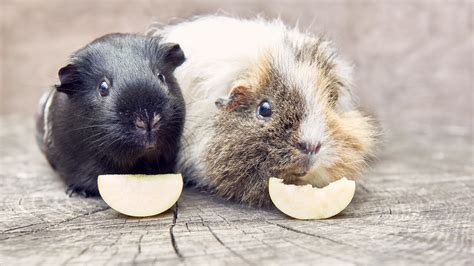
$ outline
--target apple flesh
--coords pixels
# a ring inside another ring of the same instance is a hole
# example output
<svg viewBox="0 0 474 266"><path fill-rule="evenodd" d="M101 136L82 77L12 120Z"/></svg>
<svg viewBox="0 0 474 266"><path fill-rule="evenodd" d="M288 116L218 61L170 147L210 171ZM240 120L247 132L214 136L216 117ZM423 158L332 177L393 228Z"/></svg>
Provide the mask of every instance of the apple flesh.
<svg viewBox="0 0 474 266"><path fill-rule="evenodd" d="M301 186L284 184L282 179L272 177L269 180L269 193L272 201L278 209L289 216L298 219L323 219L331 217L339 213L347 207L353 198L355 191L355 182L346 178L339 179L322 188L312 187L310 184Z"/></svg>
<svg viewBox="0 0 474 266"><path fill-rule="evenodd" d="M165 174L161 175L100 175L98 178L98 184L99 192L102 198L110 207L119 212L130 216L141 217L156 215L165 211L172 207L177 201L181 194L183 187L183 179L181 174Z"/></svg>

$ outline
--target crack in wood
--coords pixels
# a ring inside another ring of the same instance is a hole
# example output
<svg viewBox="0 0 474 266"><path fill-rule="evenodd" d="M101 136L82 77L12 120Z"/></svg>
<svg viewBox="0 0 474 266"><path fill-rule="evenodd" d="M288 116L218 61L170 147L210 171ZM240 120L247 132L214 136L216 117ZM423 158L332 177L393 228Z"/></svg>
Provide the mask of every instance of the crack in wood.
<svg viewBox="0 0 474 266"><path fill-rule="evenodd" d="M188 225L188 222L185 222L185 226L188 232L191 232Z"/></svg>
<svg viewBox="0 0 474 266"><path fill-rule="evenodd" d="M141 254L141 243L143 238L147 233L148 235L148 230L146 230L146 233L141 235L140 236L138 240L137 247L137 252L134 256L132 260L132 265L136 265L136 261L137 257Z"/></svg>
<svg viewBox="0 0 474 266"><path fill-rule="evenodd" d="M105 265L107 265L115 256L118 253L119 249L120 248L115 248L114 253L113 251L111 255L104 264ZM114 242L109 245L108 248L109 249L115 246L121 238L124 233L122 231L117 237ZM126 223L127 223L127 219L124 219L124 223L122 223L122 229L124 228Z"/></svg>
<svg viewBox="0 0 474 266"><path fill-rule="evenodd" d="M141 254L141 242L144 236L145 235L141 235L138 242L138 246L137 250L138 254Z"/></svg>
<svg viewBox="0 0 474 266"><path fill-rule="evenodd" d="M198 213L197 212L197 216L201 219L200 220L202 226L206 226L206 225L202 216Z"/></svg>
<svg viewBox="0 0 474 266"><path fill-rule="evenodd" d="M239 258L243 261L249 265L255 265L250 261L246 259L246 258L235 251L231 248L226 245L214 232L209 225L205 225L208 229L209 231L216 240L224 247L237 257Z"/></svg>
<svg viewBox="0 0 474 266"><path fill-rule="evenodd" d="M9 236L5 238L1 238L0 240L6 240L23 236L33 234L39 232L45 231L51 228L53 228L65 223L72 221L76 219L91 215L111 208L109 207L104 207L100 209L99 209L86 213L70 218L62 220L57 223L49 224L47 226L36 229L29 231L16 231L14 230L30 227L36 225L47 223L48 222L44 222L27 225L8 229L2 232L2 234L5 233L24 233L17 235L13 236Z"/></svg>
<svg viewBox="0 0 474 266"><path fill-rule="evenodd" d="M183 257L178 248L174 234L173 230L175 225L176 225L176 221L178 217L178 202L176 202L175 207L173 211L173 219L172 224L169 231L170 233L171 242L174 252L181 260Z"/></svg>
<svg viewBox="0 0 474 266"><path fill-rule="evenodd" d="M367 193L370 193L370 190L366 188L366 186L364 184L360 183L358 183L358 185L361 189Z"/></svg>
<svg viewBox="0 0 474 266"><path fill-rule="evenodd" d="M55 227L64 223L66 223L77 219L80 218L92 215L109 209L111 208L107 206L99 209L94 210L90 212L79 215L78 216L66 219L52 226Z"/></svg>
<svg viewBox="0 0 474 266"><path fill-rule="evenodd" d="M109 250L106 249L109 249L114 246L116 245L116 244L119 240L123 234L124 233L119 233L119 234L115 240L115 241L108 245L104 251L104 252ZM118 252L118 248L117 247L114 251L104 264L105 265L107 265L109 261L111 261L113 258ZM108 231L108 235L104 238L108 240L112 233L111 231ZM123 229L126 223L127 223L127 219L124 219L121 228Z"/></svg>
<svg viewBox="0 0 474 266"><path fill-rule="evenodd" d="M326 237L303 231L284 225L276 223L273 223L267 220L266 219L266 223L274 225L282 228L286 230L301 234L318 238L326 240L337 244L351 247L356 248L358 247L356 247L339 241Z"/></svg>
<svg viewBox="0 0 474 266"><path fill-rule="evenodd" d="M75 256L71 257L62 263L62 265L66 265L71 261L76 258L78 258L86 252L87 252L88 249L89 251L90 246L89 246L85 248Z"/></svg>
<svg viewBox="0 0 474 266"><path fill-rule="evenodd" d="M217 214L216 215L222 219L229 225L231 225L227 219L221 215Z"/></svg>
<svg viewBox="0 0 474 266"><path fill-rule="evenodd" d="M308 251L315 254L319 255L323 257L328 257L339 260L342 262L346 263L350 263L351 261L346 260L340 257L318 251L319 250L314 250L307 247L308 246L301 245L289 239L286 239L284 240L294 245L295 246Z"/></svg>
<svg viewBox="0 0 474 266"><path fill-rule="evenodd" d="M9 232L14 231L16 230L25 228L37 225L44 224L44 222L38 222L40 223L35 223L21 226L10 228L1 232L2 234L7 233L11 233ZM20 231L18 232L13 232L15 233L28 232L30 231ZM5 239L1 239L1 240L5 240L9 238L3 238Z"/></svg>

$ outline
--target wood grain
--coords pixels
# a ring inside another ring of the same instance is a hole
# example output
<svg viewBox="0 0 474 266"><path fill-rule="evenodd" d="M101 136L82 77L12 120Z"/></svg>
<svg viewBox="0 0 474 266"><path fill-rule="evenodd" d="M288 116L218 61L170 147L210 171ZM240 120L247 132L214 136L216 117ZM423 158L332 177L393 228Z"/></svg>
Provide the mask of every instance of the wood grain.
<svg viewBox="0 0 474 266"><path fill-rule="evenodd" d="M432 136L428 138L425 134L392 135L392 145L386 148L370 174L359 182L354 200L345 211L332 219L316 221L298 221L285 216L275 209L255 209L224 201L205 192L187 189L173 209L163 214L149 218L130 218L113 211L100 199L69 197L64 192L64 186L40 154L33 140L33 123L22 124L15 121L25 121L25 117L0 117L1 136L0 211L0 265L31 265L38 264L53 265L92 264L96 265L125 264L157 264L161 265L190 264L218 264L245 265L276 264L280 265L317 263L326 264L469 264L473 257L473 194L472 155L467 147L472 145L472 140L467 137L440 135L446 144L443 149L461 160L439 162L430 157ZM408 153L401 155L400 147L416 147Z"/></svg>

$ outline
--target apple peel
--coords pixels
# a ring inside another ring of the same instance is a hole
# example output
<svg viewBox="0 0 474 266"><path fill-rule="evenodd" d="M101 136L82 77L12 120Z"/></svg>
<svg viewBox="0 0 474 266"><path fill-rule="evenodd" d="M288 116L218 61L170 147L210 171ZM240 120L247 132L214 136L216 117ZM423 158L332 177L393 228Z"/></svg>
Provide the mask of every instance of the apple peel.
<svg viewBox="0 0 474 266"><path fill-rule="evenodd" d="M271 177L269 180L269 192L271 200L278 209L287 215L297 219L325 219L336 215L346 208L352 200L355 192L355 181L349 180L345 177L331 183L325 187L321 188L313 187L310 184L301 186L288 184L284 184L282 179Z"/></svg>
<svg viewBox="0 0 474 266"><path fill-rule="evenodd" d="M98 184L99 192L105 202L112 208L117 211L126 215L137 217L143 217L157 215L171 208L177 201L182 193L183 185L183 179L181 174L164 174L160 175L99 175L98 180Z"/></svg>

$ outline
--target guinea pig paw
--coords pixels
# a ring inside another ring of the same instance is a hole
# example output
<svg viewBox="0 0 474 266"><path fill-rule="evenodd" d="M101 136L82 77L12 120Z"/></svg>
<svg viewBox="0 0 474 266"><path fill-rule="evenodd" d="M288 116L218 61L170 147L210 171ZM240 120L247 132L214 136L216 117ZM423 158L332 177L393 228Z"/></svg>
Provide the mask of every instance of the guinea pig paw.
<svg viewBox="0 0 474 266"><path fill-rule="evenodd" d="M69 185L66 190L65 192L69 197L80 196L84 197L85 198L89 197L89 195L86 190L79 188L73 186L75 185Z"/></svg>

